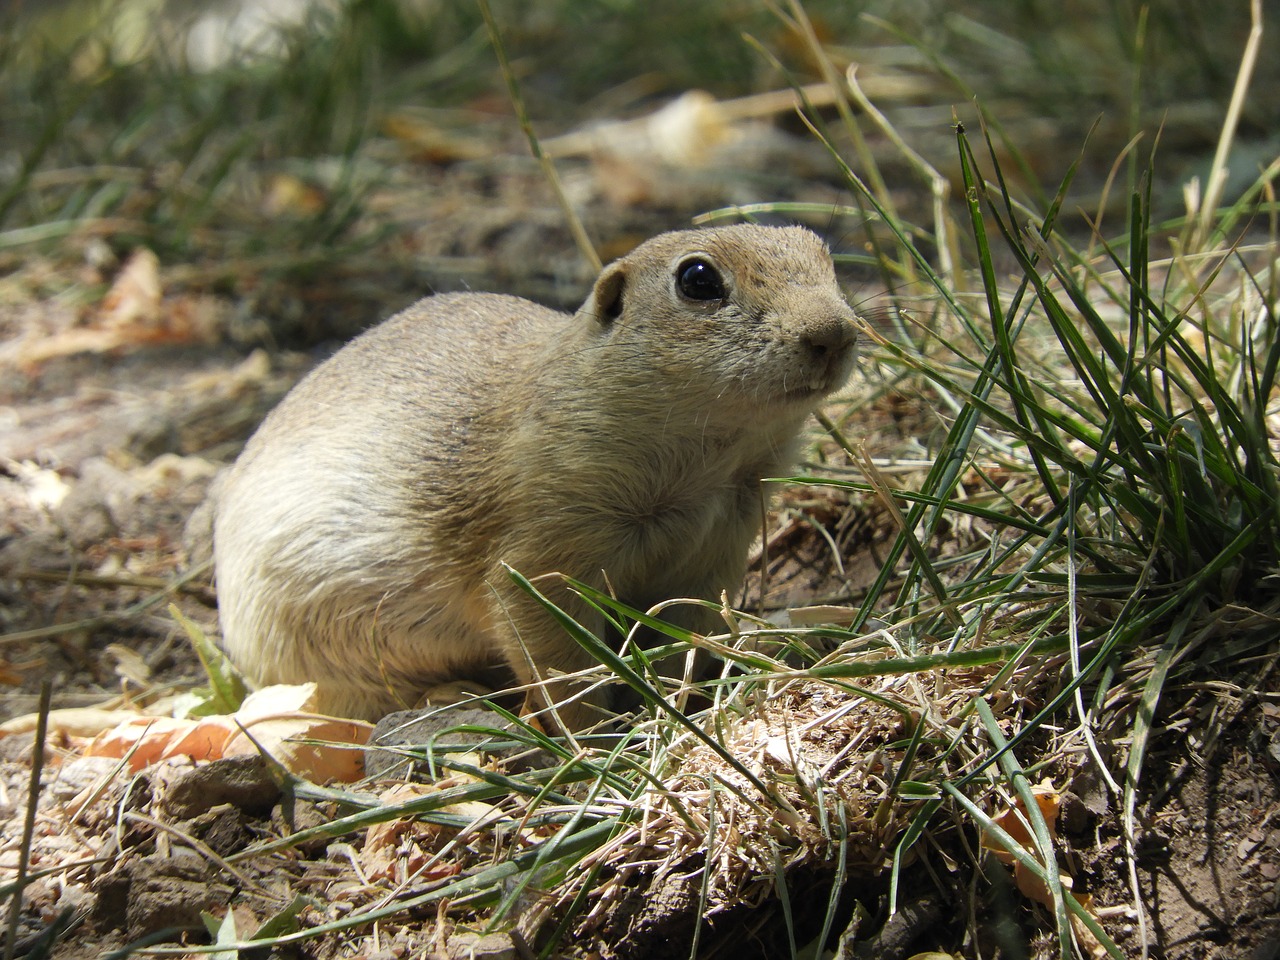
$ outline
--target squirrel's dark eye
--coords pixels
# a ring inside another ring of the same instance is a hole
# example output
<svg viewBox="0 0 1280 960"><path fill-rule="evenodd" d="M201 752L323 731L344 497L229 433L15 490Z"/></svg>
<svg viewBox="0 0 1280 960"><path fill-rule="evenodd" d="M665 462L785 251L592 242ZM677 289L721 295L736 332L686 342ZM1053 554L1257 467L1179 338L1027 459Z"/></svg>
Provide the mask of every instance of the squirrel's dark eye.
<svg viewBox="0 0 1280 960"><path fill-rule="evenodd" d="M680 263L676 272L677 285L680 293L687 298L694 301L708 301L725 299L726 291L723 280L715 267L704 258L694 257Z"/></svg>

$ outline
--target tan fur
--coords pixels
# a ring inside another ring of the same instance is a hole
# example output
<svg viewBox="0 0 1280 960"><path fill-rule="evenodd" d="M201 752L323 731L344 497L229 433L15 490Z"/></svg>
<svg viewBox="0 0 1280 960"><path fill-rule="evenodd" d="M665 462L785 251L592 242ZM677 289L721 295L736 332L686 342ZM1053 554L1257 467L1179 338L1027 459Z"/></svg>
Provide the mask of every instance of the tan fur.
<svg viewBox="0 0 1280 960"><path fill-rule="evenodd" d="M255 683L317 681L323 710L371 718L415 702L431 686L507 667L521 684L591 665L588 657L556 623L509 580L502 562L532 578L558 571L614 591L641 609L671 597L715 598L739 584L760 516L760 479L787 469L801 423L819 399L845 381L854 356L853 314L838 290L827 248L806 229L739 226L662 234L604 269L584 307L571 316L511 297L475 293L428 297L359 337L301 382L269 416L219 486L215 526L216 571L224 646ZM677 270L695 252L718 267L728 290L723 301L692 301L678 292ZM548 579L549 593L591 629L604 627L583 605ZM578 704L562 714L571 727L587 723L591 710Z"/></svg>

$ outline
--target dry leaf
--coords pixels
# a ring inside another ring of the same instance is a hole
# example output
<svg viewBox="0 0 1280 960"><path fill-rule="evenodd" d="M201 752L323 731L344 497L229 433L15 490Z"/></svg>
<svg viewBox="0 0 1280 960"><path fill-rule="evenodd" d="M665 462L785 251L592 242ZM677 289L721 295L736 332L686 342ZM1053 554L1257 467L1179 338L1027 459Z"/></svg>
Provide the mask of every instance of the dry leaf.
<svg viewBox="0 0 1280 960"><path fill-rule="evenodd" d="M93 737L124 722L136 719L140 716L135 709L109 709L94 707L57 709L50 711L48 721L48 733L50 737L57 735L88 738ZM13 718L0 725L0 737L10 735L35 732L39 717L32 713Z"/></svg>
<svg viewBox="0 0 1280 960"><path fill-rule="evenodd" d="M0 658L0 685L15 686L19 686L24 682L24 678L13 666L9 661Z"/></svg>
<svg viewBox="0 0 1280 960"><path fill-rule="evenodd" d="M120 758L128 756L131 771L136 772L162 759L176 737L185 736L193 726L193 722L169 717L150 717L136 715L111 729L97 735L84 751L85 756Z"/></svg>
<svg viewBox="0 0 1280 960"><path fill-rule="evenodd" d="M187 343L194 341L217 342L228 308L214 297L188 294L165 299L157 255L145 248L138 248L128 259L90 320L91 325L40 336L27 336L0 346L0 361L32 371L48 360L83 353L102 353L152 344Z"/></svg>
<svg viewBox="0 0 1280 960"><path fill-rule="evenodd" d="M993 817L993 821L1035 857L1035 841L1030 831L1024 803L1019 797L1012 807ZM1030 789L1046 825L1050 839L1055 844L1057 840L1056 826L1061 805L1061 796L1053 787L1050 781L1046 780ZM984 834L982 841L983 847L992 851L1001 862L1011 866L1017 859L992 837Z"/></svg>
<svg viewBox="0 0 1280 960"><path fill-rule="evenodd" d="M1109 955L1107 950L1080 917L1072 913L1069 917L1077 945L1090 957L1094 960L1102 960ZM1095 921L1099 920L1094 905L1092 896L1087 894L1078 894L1075 899Z"/></svg>
<svg viewBox="0 0 1280 960"><path fill-rule="evenodd" d="M49 360L81 353L105 353L122 346L128 341L116 330L77 328L60 333L36 338L24 338L7 345L0 352L0 361L7 362L26 370L32 370Z"/></svg>
<svg viewBox="0 0 1280 960"><path fill-rule="evenodd" d="M360 863L365 876L372 881L381 880L397 884L428 863L429 857L416 842L425 826L409 818L402 818L373 825L368 829L365 842L360 853ZM435 788L419 784L400 784L381 795L382 804L389 806L408 802L434 792Z"/></svg>
<svg viewBox="0 0 1280 960"><path fill-rule="evenodd" d="M115 643L107 645L104 652L114 660L113 670L123 680L131 682L140 687L145 687L151 679L151 670L145 659L135 650L123 644Z"/></svg>
<svg viewBox="0 0 1280 960"><path fill-rule="evenodd" d="M278 173L269 177L262 203L265 212L272 217L286 215L300 218L314 216L323 211L328 201L323 191L293 175L284 173Z"/></svg>
<svg viewBox="0 0 1280 960"><path fill-rule="evenodd" d="M155 253L144 247L134 251L121 269L115 281L100 305L97 323L104 329L118 331L136 327L155 327L161 322L162 287L159 272L159 260Z"/></svg>
<svg viewBox="0 0 1280 960"><path fill-rule="evenodd" d="M246 697L234 716L243 724L248 725L264 719L280 715L314 711L316 683L304 683L302 684L279 684L267 686L254 691Z"/></svg>
<svg viewBox="0 0 1280 960"><path fill-rule="evenodd" d="M462 161L474 161L491 156L492 148L481 140L463 135L457 131L431 123L427 118L402 112L388 116L383 122L383 131L392 138L402 143L419 161L438 164L447 164Z"/></svg>
<svg viewBox="0 0 1280 960"><path fill-rule="evenodd" d="M168 745L159 759L170 759L185 756L194 760L219 758L225 755L226 743L240 731L230 716L214 716L186 722L193 724L185 731L175 731Z"/></svg>
<svg viewBox="0 0 1280 960"><path fill-rule="evenodd" d="M188 295L165 297L160 276L160 263L155 254L146 248L139 248L128 259L99 307L94 331L70 331L64 338L74 333L95 334L104 338L98 349L156 344L217 341L225 307L212 297ZM73 339L56 348L58 353L68 353L76 344Z"/></svg>
<svg viewBox="0 0 1280 960"><path fill-rule="evenodd" d="M857 608L832 605L813 605L787 609L790 625L795 627L835 625L848 627L852 625L860 612Z"/></svg>
<svg viewBox="0 0 1280 960"><path fill-rule="evenodd" d="M591 154L627 158L640 165L656 162L674 167L701 167L713 158L715 150L738 134L731 119L713 95L701 90L691 90L646 116L631 120L607 122L545 141L542 146L551 157Z"/></svg>
<svg viewBox="0 0 1280 960"><path fill-rule="evenodd" d="M318 715L314 711L315 683L295 685L274 685L257 690L248 697L234 716L243 729L227 742L224 752L227 756L256 754L260 748L293 774L318 782L358 780L363 774L363 746L367 741L372 728L368 723Z"/></svg>
<svg viewBox="0 0 1280 960"><path fill-rule="evenodd" d="M363 773L363 745L367 740L371 725L355 721L318 716L312 712L315 684L269 686L250 695L235 715L188 719L131 715L112 729L100 733L85 750L85 756L129 757L134 772L155 762L184 756L196 760L210 760L227 756L254 755L263 750L293 774L318 782L356 780Z"/></svg>
<svg viewBox="0 0 1280 960"><path fill-rule="evenodd" d="M1052 907L1053 899L1047 884L991 836L983 835L982 846L992 851L995 857L1013 869L1016 884L1025 897ZM1007 833L1036 861L1040 860L1023 801L1019 797L1011 807L993 817L993 821ZM1057 841L1056 826L1062 798L1047 780L1031 788L1032 795L1045 821L1050 840L1055 845ZM1071 888L1071 878L1067 875L1062 876L1063 887Z"/></svg>
<svg viewBox="0 0 1280 960"><path fill-rule="evenodd" d="M371 725L357 721L321 718L311 715L277 717L246 726L247 734L241 730L226 744L225 756L252 755L262 750L295 775L320 783L333 781L350 782L362 778L364 765L363 746L372 730Z"/></svg>
<svg viewBox="0 0 1280 960"><path fill-rule="evenodd" d="M410 818L403 818L374 825L369 828L359 859L367 879L400 883L412 876L418 881L437 880L456 875L460 869L459 863L439 860L428 872L423 870L432 860L432 846L442 832L439 827ZM384 807L404 804L439 791L440 784L402 783L389 788L379 796ZM441 810L477 819L501 813L494 807L479 800L446 806Z"/></svg>
<svg viewBox="0 0 1280 960"><path fill-rule="evenodd" d="M1053 904L1053 897L1047 883L1015 857L992 837L984 834L981 845L991 851L998 860L1012 867L1016 886L1029 899L1051 908ZM1040 862L1023 801L1019 798L1012 806L993 818L994 822L1004 830L1035 859ZM1050 841L1055 845L1059 842L1056 829L1061 807L1061 796L1049 780L1045 780L1030 789L1045 822ZM1099 958L1106 956L1106 951L1089 929L1075 914L1071 914L1070 919L1077 942L1090 957ZM1085 894L1075 897L1084 909L1094 916L1092 898ZM1062 887L1069 892L1073 886L1071 874L1061 873L1060 880Z"/></svg>

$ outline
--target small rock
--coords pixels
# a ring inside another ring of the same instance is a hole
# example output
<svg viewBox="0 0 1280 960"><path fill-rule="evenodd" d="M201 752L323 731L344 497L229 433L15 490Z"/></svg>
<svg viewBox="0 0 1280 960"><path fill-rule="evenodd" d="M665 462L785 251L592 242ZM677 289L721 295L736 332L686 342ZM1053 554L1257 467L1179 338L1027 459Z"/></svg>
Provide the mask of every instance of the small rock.
<svg viewBox="0 0 1280 960"><path fill-rule="evenodd" d="M34 748L34 733L22 732L24 733L12 733L0 737L0 762L14 762L30 765Z"/></svg>
<svg viewBox="0 0 1280 960"><path fill-rule="evenodd" d="M204 842L211 850L222 856L228 856L247 847L254 837L243 812L230 804L225 804L211 810L184 824L183 829Z"/></svg>
<svg viewBox="0 0 1280 960"><path fill-rule="evenodd" d="M57 770L57 775L48 786L48 795L51 799L64 803L71 800L83 791L114 773L122 772L119 759L106 757L74 757L65 761Z"/></svg>
<svg viewBox="0 0 1280 960"><path fill-rule="evenodd" d="M201 913L228 904L233 894L233 888L215 880L207 863L193 853L186 855L175 852L174 856L153 855L129 861L98 880L93 891L99 896L94 911L95 925L107 929L123 927L131 938L139 938L168 927L202 929Z"/></svg>
<svg viewBox="0 0 1280 960"><path fill-rule="evenodd" d="M331 804L326 804L324 808L311 801L298 798L288 794L282 796L280 803L274 806L271 815L272 828L284 834L289 834L319 827L331 822L337 815ZM330 841L322 836L298 844L296 849L306 854L322 849Z"/></svg>
<svg viewBox="0 0 1280 960"><path fill-rule="evenodd" d="M119 516L128 509L128 504L138 496L138 483L126 470L122 470L104 457L94 457L81 464L79 480L59 505L56 514L71 543L82 549L117 535L120 531Z"/></svg>
<svg viewBox="0 0 1280 960"><path fill-rule="evenodd" d="M450 960L517 960L517 948L511 935L507 933L491 933L483 935L471 932L459 931L449 936L447 943L447 955Z"/></svg>
<svg viewBox="0 0 1280 960"><path fill-rule="evenodd" d="M281 795L280 787L271 777L264 761L258 756L219 759L182 772L168 783L161 800L161 810L173 819L184 820L192 819L220 805L229 804L246 813L267 813Z"/></svg>
<svg viewBox="0 0 1280 960"><path fill-rule="evenodd" d="M1085 802L1081 797L1073 792L1069 791L1061 794L1060 823L1062 831L1071 836L1080 836L1084 835L1094 828L1099 817Z"/></svg>

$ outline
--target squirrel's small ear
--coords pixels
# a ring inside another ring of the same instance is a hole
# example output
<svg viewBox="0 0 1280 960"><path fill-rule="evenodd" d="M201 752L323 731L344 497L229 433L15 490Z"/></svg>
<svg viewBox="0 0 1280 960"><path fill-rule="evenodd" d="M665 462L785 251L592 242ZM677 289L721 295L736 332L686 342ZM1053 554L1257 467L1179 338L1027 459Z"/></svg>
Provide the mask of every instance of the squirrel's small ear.
<svg viewBox="0 0 1280 960"><path fill-rule="evenodd" d="M607 266L597 280L586 306L587 311L603 325L609 325L621 315L623 308L623 300L627 277L625 263L616 262Z"/></svg>

